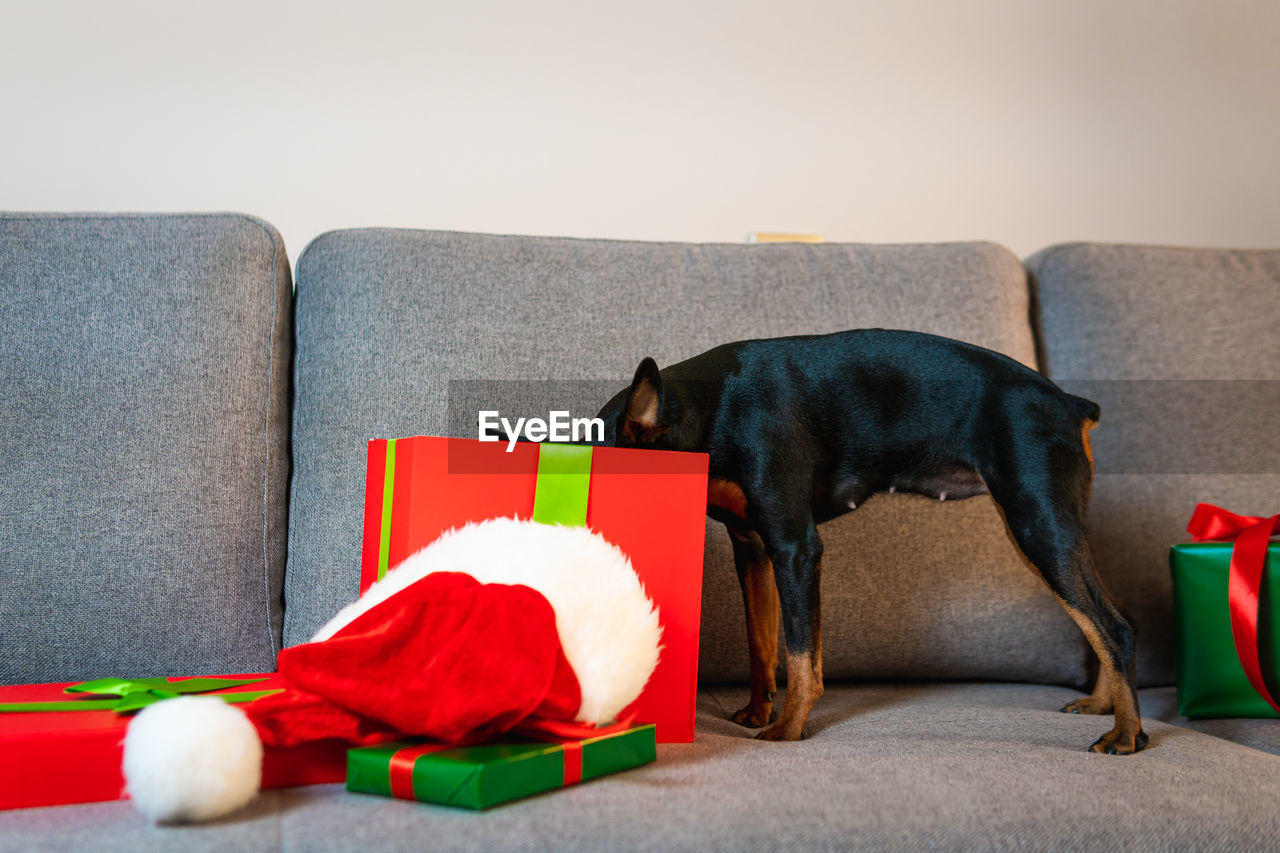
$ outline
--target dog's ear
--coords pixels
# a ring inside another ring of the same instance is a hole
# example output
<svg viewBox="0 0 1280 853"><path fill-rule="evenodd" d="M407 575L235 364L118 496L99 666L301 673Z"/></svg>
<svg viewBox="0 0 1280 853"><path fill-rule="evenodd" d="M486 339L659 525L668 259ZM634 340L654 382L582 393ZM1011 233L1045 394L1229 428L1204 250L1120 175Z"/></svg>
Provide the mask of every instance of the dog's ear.
<svg viewBox="0 0 1280 853"><path fill-rule="evenodd" d="M646 357L639 364L626 400L623 428L628 438L637 443L652 442L667 431L661 420L663 397L663 386L658 366L652 358Z"/></svg>

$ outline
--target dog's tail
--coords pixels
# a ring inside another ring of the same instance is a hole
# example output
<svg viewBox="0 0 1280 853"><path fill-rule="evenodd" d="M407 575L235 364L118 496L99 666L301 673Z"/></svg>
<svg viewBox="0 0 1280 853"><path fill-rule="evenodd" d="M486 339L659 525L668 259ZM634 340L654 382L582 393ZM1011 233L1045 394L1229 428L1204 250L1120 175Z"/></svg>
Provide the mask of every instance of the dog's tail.
<svg viewBox="0 0 1280 853"><path fill-rule="evenodd" d="M1085 398L1069 394L1067 394L1067 399L1074 413L1083 421L1092 421L1095 425L1100 419L1100 407L1095 403Z"/></svg>
<svg viewBox="0 0 1280 853"><path fill-rule="evenodd" d="M1097 425L1100 418L1100 407L1094 402L1084 398L1068 394L1067 397L1069 405L1080 420L1080 437L1084 454L1088 462L1091 478L1095 472L1094 458L1089 433Z"/></svg>

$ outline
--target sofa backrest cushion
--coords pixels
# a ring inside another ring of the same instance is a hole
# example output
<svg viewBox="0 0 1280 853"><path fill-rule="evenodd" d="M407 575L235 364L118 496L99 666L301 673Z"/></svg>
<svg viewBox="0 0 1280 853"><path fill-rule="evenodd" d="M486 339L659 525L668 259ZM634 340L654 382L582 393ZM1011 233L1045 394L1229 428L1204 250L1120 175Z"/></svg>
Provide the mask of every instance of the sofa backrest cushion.
<svg viewBox="0 0 1280 853"><path fill-rule="evenodd" d="M1094 399L1103 408L1100 424L1091 434L1097 470L1089 515L1092 548L1102 577L1138 627L1138 678L1143 685L1173 684L1176 666L1168 546L1188 539L1184 529L1197 502L1211 502L1243 514L1268 516L1280 511L1280 454L1275 447L1280 406L1280 251L1247 251L1075 243L1051 247L1031 257L1047 373L1063 387Z"/></svg>
<svg viewBox="0 0 1280 853"><path fill-rule="evenodd" d="M366 440L420 434L476 436L476 411L481 404L507 412L505 401L545 417L551 403L588 418L627 381L645 354L666 365L730 340L881 326L921 330L964 339L1034 363L1025 272L1016 258L996 245L699 245L514 237L394 230L355 230L323 234L303 252L297 267L297 349L291 530L286 589L286 642L299 643L358 592ZM918 496L882 495L848 516L824 525L823 627L827 674L839 677L974 677L1077 682L1083 679L1087 652L1079 632L1016 554L989 499L941 504ZM727 535L721 525L708 523L699 673L704 681L741 680L747 672L744 618ZM462 380L526 380L504 386Z"/></svg>
<svg viewBox="0 0 1280 853"><path fill-rule="evenodd" d="M0 431L5 440L0 465L0 677L3 683L273 670L282 622L281 596L287 509L291 278L278 232L259 220L237 215L11 215L0 216Z"/></svg>

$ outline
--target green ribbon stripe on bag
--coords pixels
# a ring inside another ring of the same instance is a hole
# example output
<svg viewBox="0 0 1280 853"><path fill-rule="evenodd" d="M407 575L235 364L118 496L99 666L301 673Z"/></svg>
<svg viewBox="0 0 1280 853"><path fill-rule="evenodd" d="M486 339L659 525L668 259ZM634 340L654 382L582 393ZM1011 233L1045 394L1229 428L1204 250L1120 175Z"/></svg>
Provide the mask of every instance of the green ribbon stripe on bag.
<svg viewBox="0 0 1280 853"><path fill-rule="evenodd" d="M535 491L535 498L532 520L541 523L580 527L586 525L593 447L567 444L544 444L539 445L539 461Z"/></svg>
<svg viewBox="0 0 1280 853"><path fill-rule="evenodd" d="M377 578L381 579L388 570L390 540L396 460L396 439L388 439L387 445L384 474L380 537Z"/></svg>

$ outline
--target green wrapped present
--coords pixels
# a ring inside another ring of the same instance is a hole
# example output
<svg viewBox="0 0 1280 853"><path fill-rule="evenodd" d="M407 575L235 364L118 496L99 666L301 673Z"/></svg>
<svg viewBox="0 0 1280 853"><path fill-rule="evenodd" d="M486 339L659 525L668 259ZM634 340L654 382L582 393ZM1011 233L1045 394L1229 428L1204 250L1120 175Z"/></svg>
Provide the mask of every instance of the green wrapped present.
<svg viewBox="0 0 1280 853"><path fill-rule="evenodd" d="M347 790L472 809L483 809L653 762L656 757L655 725L649 724L579 740L556 742L500 742L469 746L398 741L348 750Z"/></svg>
<svg viewBox="0 0 1280 853"><path fill-rule="evenodd" d="M1280 717L1276 697L1280 696L1280 543L1268 542L1273 531L1280 528L1280 515L1269 519L1238 516L1207 504L1199 504L1187 530L1200 541L1172 546L1170 556L1177 643L1179 712L1186 717Z"/></svg>

